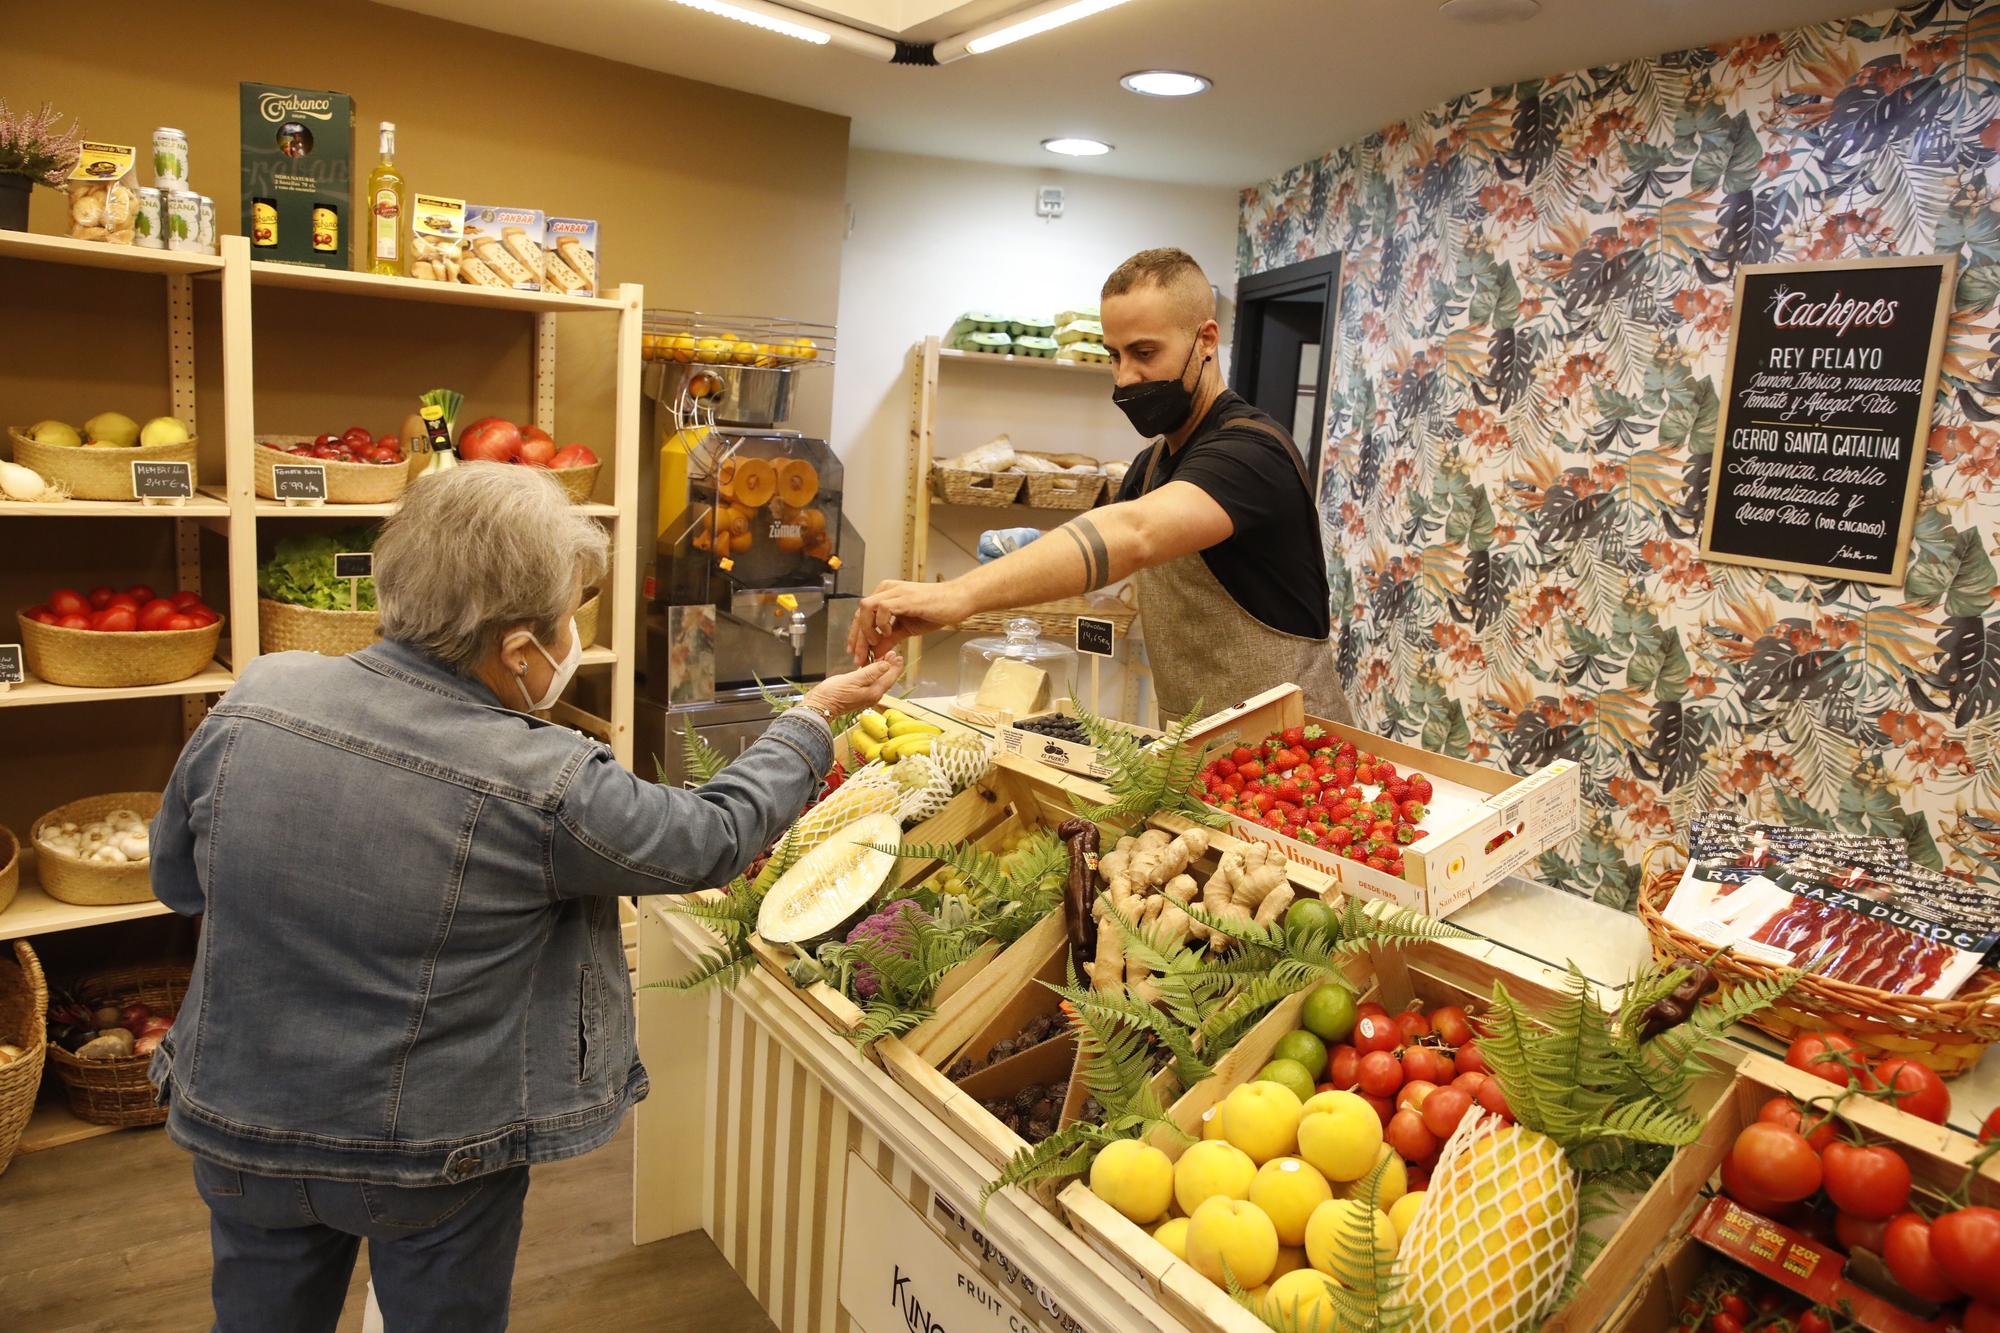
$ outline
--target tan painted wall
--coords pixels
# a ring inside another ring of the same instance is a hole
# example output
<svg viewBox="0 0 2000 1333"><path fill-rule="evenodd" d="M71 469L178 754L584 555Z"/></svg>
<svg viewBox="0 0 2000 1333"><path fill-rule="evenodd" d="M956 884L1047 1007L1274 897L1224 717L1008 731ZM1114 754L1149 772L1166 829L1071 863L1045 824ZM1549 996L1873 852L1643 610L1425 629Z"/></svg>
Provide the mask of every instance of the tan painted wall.
<svg viewBox="0 0 2000 1333"><path fill-rule="evenodd" d="M193 187L214 197L222 230L239 230L238 83L247 80L343 91L356 98L357 179L375 163L375 124L385 118L398 124L398 162L415 188L601 220L605 279L644 283L648 305L785 314L831 322L837 311L848 127L844 118L355 0L279 8L228 0L185 0L174 5L118 6L111 45L61 5L11 6L0 54L0 94L16 105L50 101L79 118L90 137L147 146L153 127L169 123L188 133ZM293 399L276 387L277 347L259 346L258 430L290 432L339 429L348 415L379 430L399 419L407 395L433 386L415 337L385 328L383 346L371 348L347 338L312 338L314 352L332 348L318 387ZM563 386L580 406L558 416L558 436L607 440L609 323L597 320L588 332L563 330ZM48 401L34 380L0 366L0 415L87 416L104 403ZM528 343L523 336L491 370L490 381L520 399L482 405L496 414L525 413ZM793 425L824 432L830 411L831 375L812 376ZM30 227L53 233L65 225L60 195L38 189ZM156 394L165 374L163 348L159 367L135 366L121 377ZM470 375L460 356L439 357L449 374ZM450 337L449 319L433 323L430 337ZM396 362L417 384L382 372ZM341 411L349 382L356 413Z"/></svg>

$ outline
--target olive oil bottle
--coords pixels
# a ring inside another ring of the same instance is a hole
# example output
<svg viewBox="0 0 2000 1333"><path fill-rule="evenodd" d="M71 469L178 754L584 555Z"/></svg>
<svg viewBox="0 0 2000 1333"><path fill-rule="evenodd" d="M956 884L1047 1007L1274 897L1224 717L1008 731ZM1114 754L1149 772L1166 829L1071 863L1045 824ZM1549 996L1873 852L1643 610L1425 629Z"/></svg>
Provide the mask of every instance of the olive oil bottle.
<svg viewBox="0 0 2000 1333"><path fill-rule="evenodd" d="M395 125L391 122L380 122L380 161L369 175L367 186L367 223L368 273L400 277L405 271L405 221L406 181L394 165Z"/></svg>

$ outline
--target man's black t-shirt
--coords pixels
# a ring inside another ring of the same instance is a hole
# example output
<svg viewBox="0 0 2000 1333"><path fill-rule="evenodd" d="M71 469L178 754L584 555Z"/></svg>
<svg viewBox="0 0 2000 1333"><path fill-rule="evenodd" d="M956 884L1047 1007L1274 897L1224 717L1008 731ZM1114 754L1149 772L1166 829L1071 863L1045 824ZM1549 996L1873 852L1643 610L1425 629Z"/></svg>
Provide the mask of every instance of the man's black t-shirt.
<svg viewBox="0 0 2000 1333"><path fill-rule="evenodd" d="M1323 639L1329 635L1329 595L1317 508L1286 446L1265 431L1241 423L1254 419L1276 426L1272 418L1234 392L1225 390L1181 447L1162 456L1152 489L1176 480L1194 484L1210 496L1233 520L1234 535L1200 554L1210 571L1243 609L1271 628L1306 638ZM1136 500L1145 492L1147 474L1154 452L1165 448L1163 441L1144 451L1132 465L1116 498L1120 501Z"/></svg>

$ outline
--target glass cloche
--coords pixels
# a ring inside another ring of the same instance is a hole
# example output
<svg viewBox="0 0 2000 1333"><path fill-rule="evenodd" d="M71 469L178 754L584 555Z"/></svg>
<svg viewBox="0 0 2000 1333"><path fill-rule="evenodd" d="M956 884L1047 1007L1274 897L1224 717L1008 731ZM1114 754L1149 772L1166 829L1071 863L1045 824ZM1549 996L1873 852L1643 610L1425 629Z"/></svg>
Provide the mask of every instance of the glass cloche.
<svg viewBox="0 0 2000 1333"><path fill-rule="evenodd" d="M1073 647L1041 636L1039 622L1027 616L1008 619L1004 635L975 637L961 646L959 685L954 711L963 719L978 725L996 725L1010 718L1022 718L1051 710L1059 699L1071 697L1077 655Z"/></svg>

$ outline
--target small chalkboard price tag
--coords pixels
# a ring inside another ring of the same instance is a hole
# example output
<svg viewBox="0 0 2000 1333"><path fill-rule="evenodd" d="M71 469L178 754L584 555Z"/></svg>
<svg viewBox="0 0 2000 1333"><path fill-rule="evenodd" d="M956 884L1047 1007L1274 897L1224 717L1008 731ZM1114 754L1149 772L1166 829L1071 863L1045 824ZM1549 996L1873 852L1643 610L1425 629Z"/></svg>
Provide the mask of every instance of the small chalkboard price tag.
<svg viewBox="0 0 2000 1333"><path fill-rule="evenodd" d="M272 469L272 484L275 497L288 505L315 505L325 503L327 496L327 479L325 466L319 464L273 464Z"/></svg>
<svg viewBox="0 0 2000 1333"><path fill-rule="evenodd" d="M19 644L0 644L0 691L25 682L24 662L22 649Z"/></svg>
<svg viewBox="0 0 2000 1333"><path fill-rule="evenodd" d="M372 578L372 552L344 552L335 554L335 577L349 579Z"/></svg>
<svg viewBox="0 0 2000 1333"><path fill-rule="evenodd" d="M130 464L134 496L142 502L177 504L191 498L194 493L193 464L186 462L147 462L135 461Z"/></svg>
<svg viewBox="0 0 2000 1333"><path fill-rule="evenodd" d="M1699 551L1706 560L1891 586L1904 584L1929 438L1930 415L1953 290L1955 257L1949 254L1785 265L1744 265L1737 270L1730 350Z"/></svg>
<svg viewBox="0 0 2000 1333"><path fill-rule="evenodd" d="M1111 657L1115 655L1115 643L1116 625L1112 620L1080 617L1075 620L1075 648L1080 653L1100 657Z"/></svg>

